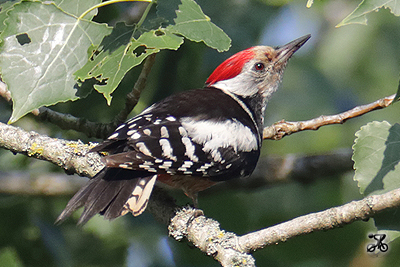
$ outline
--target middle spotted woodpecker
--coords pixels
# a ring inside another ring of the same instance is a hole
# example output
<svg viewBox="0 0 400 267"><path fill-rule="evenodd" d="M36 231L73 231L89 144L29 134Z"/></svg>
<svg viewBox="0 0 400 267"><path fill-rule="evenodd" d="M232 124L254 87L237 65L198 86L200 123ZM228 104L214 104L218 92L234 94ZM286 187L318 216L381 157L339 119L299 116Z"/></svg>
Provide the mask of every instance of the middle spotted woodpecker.
<svg viewBox="0 0 400 267"><path fill-rule="evenodd" d="M207 80L205 88L183 92L169 97L149 107L117 128L107 139L91 150L91 152L107 152L107 156L102 157L105 167L75 194L56 221L61 222L71 215L77 209L84 206L84 210L77 224L83 224L98 213L110 220L130 212L135 216L140 215L145 210L155 182L159 181L173 187L182 189L193 201L197 207L197 193L219 182L235 178L249 176L253 171L257 163L262 145L263 119L265 108L270 97L277 89L288 60L311 36L306 35L280 47L258 46L252 47L233 55L216 68Z"/></svg>

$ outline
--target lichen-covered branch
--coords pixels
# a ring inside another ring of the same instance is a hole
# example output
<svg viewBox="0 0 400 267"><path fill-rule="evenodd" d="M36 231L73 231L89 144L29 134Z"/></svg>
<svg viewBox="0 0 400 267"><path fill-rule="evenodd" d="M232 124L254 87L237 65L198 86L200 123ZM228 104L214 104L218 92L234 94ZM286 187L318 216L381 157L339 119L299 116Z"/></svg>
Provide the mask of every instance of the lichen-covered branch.
<svg viewBox="0 0 400 267"><path fill-rule="evenodd" d="M353 201L341 206L328 209L320 212L308 214L280 224L239 237L239 243L241 250L247 253L262 248L266 246L280 243L297 236L311 233L317 231L333 229L346 225L359 220L365 220L371 217L375 214L386 209L400 206L400 189L396 189L387 193L379 195L372 195L358 201Z"/></svg>
<svg viewBox="0 0 400 267"><path fill-rule="evenodd" d="M174 214L179 207L173 201L163 190L155 189L148 207L158 220L169 225L170 234L177 240L186 239L208 255L212 256L224 266L255 266L254 259L250 253L263 247L285 241L296 236L311 233L315 231L331 229L351 223L355 221L370 218L377 212L400 205L400 189L394 190L385 194L367 197L362 200L353 202L323 211L302 216L287 222L241 236L221 230L218 223L214 220L207 218L197 210L189 208L185 208ZM97 153L87 153L91 146L78 141L70 141L48 137L34 132L28 132L16 127L0 123L0 146L11 151L51 162L70 173L76 173L82 176L92 176L100 170L103 166ZM273 140L293 132L310 129L316 129L321 126L329 124L341 123L346 120L376 109L388 106L395 96L391 96L337 115L320 117L310 121L287 124L279 128L272 136ZM298 160L292 156L280 161L276 161L268 168L263 169L265 162L261 161L254 175L262 177L267 173L275 173L277 177L296 176L296 168L309 166L309 173L317 172L313 167L315 157L307 160ZM350 152L345 153L346 170L351 169ZM327 171L326 165L321 164L323 170ZM328 160L331 164L336 161ZM295 128L290 128L293 124ZM302 173L297 171L297 175Z"/></svg>
<svg viewBox="0 0 400 267"><path fill-rule="evenodd" d="M255 266L255 260L251 255L238 249L238 237L233 233L221 230L218 222L203 215L201 210L194 209L189 207L190 208L184 208L177 212L175 216L172 218L168 228L171 236L179 241L185 238L203 252L220 262L223 267L231 267L236 266L245 267Z"/></svg>
<svg viewBox="0 0 400 267"><path fill-rule="evenodd" d="M296 132L307 130L317 130L322 126L336 124L342 124L347 120L353 118L363 115L374 110L381 109L389 106L393 102L395 95L393 95L380 99L372 103L364 105L358 106L352 109L339 114L327 116L322 115L322 116L309 120L305 121L291 122L287 122L283 120L278 122L271 126L265 127L263 131L263 138L268 139L279 140L286 136Z"/></svg>
<svg viewBox="0 0 400 267"><path fill-rule="evenodd" d="M0 122L0 148L4 148L16 153L23 154L30 157L47 161L55 164L70 174L76 173L81 176L91 177L101 170L104 166L100 159L99 153L87 153L92 146L79 141L69 141L61 139L51 138L32 131L28 132L17 127L5 124ZM153 196L148 206L149 211L153 211L153 214L156 219L167 224L172 216L177 207L174 203L173 199L169 197L161 190L157 189L153 191ZM47 177L40 177L33 184L31 179L31 187L25 185L18 188L23 191L29 188L36 192L40 191L44 194L49 194L49 190L60 190L45 184ZM8 181L2 179L0 173L0 183L6 187L1 190L8 188L10 191L15 190L15 185L11 185Z"/></svg>
<svg viewBox="0 0 400 267"><path fill-rule="evenodd" d="M48 161L53 163L63 169L68 173L77 173L78 175L91 177L104 167L100 160L100 156L96 153L87 153L91 146L79 141L69 141L61 139L53 138L33 132L34 131L28 132L16 127L9 125L0 122L0 147L7 149L15 153L23 154L31 157Z"/></svg>
<svg viewBox="0 0 400 267"><path fill-rule="evenodd" d="M347 172L352 171L351 149L343 149L320 155L289 154L284 156L272 156L260 158L259 163L251 176L244 179L233 179L223 183L220 183L201 193L201 197L206 197L206 195L217 193L221 191L233 189L238 190L249 190L258 189L276 184L296 182L305 183L311 183L317 179L335 179L341 174ZM65 174L45 173L41 173L40 177L31 177L28 173L21 171L12 171L10 172L0 172L0 193L13 194L46 195L59 195L72 194L78 190L85 183L85 179L79 178L75 178Z"/></svg>
<svg viewBox="0 0 400 267"><path fill-rule="evenodd" d="M169 227L169 234L177 240L186 239L208 255L213 257L220 262L222 266L255 266L254 259L250 256L252 252L270 245L275 245L297 236L308 234L316 231L327 230L342 227L355 221L365 220L377 213L387 209L400 206L400 189L397 189L381 195L372 195L358 201L354 201L347 204L322 211L305 215L283 223L241 236L220 229L218 222L201 214L197 215L200 211L190 208L185 208L179 211L171 220Z"/></svg>

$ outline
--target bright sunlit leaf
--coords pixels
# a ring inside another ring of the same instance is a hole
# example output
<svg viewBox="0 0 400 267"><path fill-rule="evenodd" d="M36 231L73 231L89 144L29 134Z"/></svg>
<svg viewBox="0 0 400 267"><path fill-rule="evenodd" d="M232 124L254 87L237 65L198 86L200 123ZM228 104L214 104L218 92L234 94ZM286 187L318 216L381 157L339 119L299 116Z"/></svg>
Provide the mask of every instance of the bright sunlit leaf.
<svg viewBox="0 0 400 267"><path fill-rule="evenodd" d="M362 24L367 25L367 20L366 15L373 11L377 11L382 8L387 8L396 16L400 16L400 4L398 0L363 0L358 6L355 10L339 23L336 27L339 27L350 24Z"/></svg>
<svg viewBox="0 0 400 267"><path fill-rule="evenodd" d="M183 42L183 38L168 32L161 29L144 33L137 39L131 39L133 28L125 25L122 23L117 25L112 34L104 39L99 50L93 49L93 55L84 67L74 74L82 81L94 77L102 83L94 86L97 91L103 94L109 105L111 101L111 95L128 71L141 63L146 57L163 49L169 49L174 50L178 49Z"/></svg>
<svg viewBox="0 0 400 267"><path fill-rule="evenodd" d="M400 125L396 124L392 125L387 122L378 122L374 121L362 127L356 134L357 137L353 146L353 157L355 172L354 180L357 180L361 193L367 195L384 193L396 189L400 187L400 169L399 165L400 159ZM389 209L375 215L374 219L376 227L380 230L400 230L400 208ZM390 231L389 235L391 240L395 239L399 236L399 232L395 231Z"/></svg>
<svg viewBox="0 0 400 267"><path fill-rule="evenodd" d="M400 187L400 170L399 166L400 158L400 125L396 124L392 125L385 121L383 122L372 122L362 127L356 134L357 137L353 146L354 152L353 156L355 171L356 169L354 178L358 183L361 193L368 194L375 193L383 193Z"/></svg>
<svg viewBox="0 0 400 267"><path fill-rule="evenodd" d="M221 29L211 22L210 18L204 14L200 7L197 3L192 0L182 0L182 3L176 13L177 15L176 19L174 19L175 25L171 25L166 28L172 32L180 34L184 36L188 39L192 41L199 42L204 42L208 46L218 50L219 52L226 51L230 48L231 44L231 39Z"/></svg>
<svg viewBox="0 0 400 267"><path fill-rule="evenodd" d="M60 102L77 99L76 83L73 73L82 67L87 62L87 48L91 45L98 45L105 35L109 34L111 29L104 24L100 24L85 20L77 20L76 16L68 14L53 4L45 4L38 2L22 2L17 4L8 12L8 16L5 22L6 26L0 37L3 41L0 50L0 65L2 77L7 84L13 98L13 112L9 122L14 122L26 114L37 108L54 104Z"/></svg>

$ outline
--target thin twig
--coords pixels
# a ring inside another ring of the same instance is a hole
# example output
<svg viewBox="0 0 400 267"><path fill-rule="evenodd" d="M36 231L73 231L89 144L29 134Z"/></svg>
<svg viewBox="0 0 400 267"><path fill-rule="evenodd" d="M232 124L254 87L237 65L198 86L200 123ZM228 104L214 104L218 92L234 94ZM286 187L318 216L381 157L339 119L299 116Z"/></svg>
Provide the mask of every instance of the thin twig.
<svg viewBox="0 0 400 267"><path fill-rule="evenodd" d="M142 91L145 87L147 82L147 79L154 63L155 62L156 54L150 54L146 59L143 65L143 67L141 72L131 92L127 94L126 98L125 107L113 120L114 124L118 125L126 120L129 114L137 104L139 100Z"/></svg>
<svg viewBox="0 0 400 267"><path fill-rule="evenodd" d="M219 228L218 222L198 215L197 211L189 212L189 215L180 213L173 217L170 227L171 235L178 239L186 238L197 247L220 262L224 266L254 266L254 260L249 253L268 245L283 242L290 238L320 230L332 229L355 221L370 218L377 212L400 205L400 188L385 194L372 196L359 201L354 201L342 206L303 216L281 224L239 237L232 233L225 232ZM27 132L16 127L0 123L0 146L16 153L21 153L28 156L52 162L71 173L76 173L86 176L91 176L101 168L100 156L95 153L87 153L89 146L79 142L56 139L41 135L34 132ZM159 194L153 194L154 198L149 204L149 210L162 210L162 216L157 216L161 221L168 223L173 214L176 207L173 201L166 204L165 197L157 197Z"/></svg>
<svg viewBox="0 0 400 267"><path fill-rule="evenodd" d="M358 201L353 201L341 206L328 209L320 212L308 214L280 224L241 236L238 241L240 246L241 251L248 253L264 247L268 245L275 245L297 236L311 233L317 231L333 229L349 224L355 221L365 220L384 210L400 206L400 189L396 189L380 195L372 195Z"/></svg>
<svg viewBox="0 0 400 267"><path fill-rule="evenodd" d="M84 133L87 136L102 139L107 138L117 126L125 121L130 113L136 105L139 99L141 93L146 86L147 78L155 61L156 54L151 54L146 58L141 72L131 92L127 93L125 108L121 110L119 114L109 123L100 123L92 122L84 118L78 118L71 115L58 112L46 107L42 107L33 111L32 114L43 120L54 124L65 130L73 130ZM10 104L12 100L6 86L0 87L0 96L7 100Z"/></svg>
<svg viewBox="0 0 400 267"><path fill-rule="evenodd" d="M87 137L92 138L97 138L104 139L114 130L116 126L112 123L99 123L90 121L84 118L79 118L72 115L58 112L46 107L42 107L36 110L31 113L36 116L43 121L47 121L59 127L64 130L73 130L84 133Z"/></svg>
<svg viewBox="0 0 400 267"><path fill-rule="evenodd" d="M305 130L317 130L322 126L334 124L343 124L346 120L357 117L377 109L381 109L389 106L392 102L395 97L394 93L393 95L380 99L372 103L356 107L352 109L339 114L327 116L322 115L322 116L309 120L305 121L291 122L287 122L283 120L278 122L271 126L265 127L263 133L263 138L266 139L280 140L285 136L289 135L293 133Z"/></svg>
<svg viewBox="0 0 400 267"><path fill-rule="evenodd" d="M342 227L355 221L366 220L381 211L400 206L400 189L396 189L384 194L369 196L361 200L351 202L341 206L332 208L319 212L308 214L280 224L241 236L221 230L218 222L202 215L198 216L199 211L191 208L184 208L178 212L171 220L169 227L169 234L177 240L181 240L185 238L205 253L213 257L220 262L222 266L254 266L250 253L269 245L276 245L289 239L302 235L309 234L316 231L327 230Z"/></svg>

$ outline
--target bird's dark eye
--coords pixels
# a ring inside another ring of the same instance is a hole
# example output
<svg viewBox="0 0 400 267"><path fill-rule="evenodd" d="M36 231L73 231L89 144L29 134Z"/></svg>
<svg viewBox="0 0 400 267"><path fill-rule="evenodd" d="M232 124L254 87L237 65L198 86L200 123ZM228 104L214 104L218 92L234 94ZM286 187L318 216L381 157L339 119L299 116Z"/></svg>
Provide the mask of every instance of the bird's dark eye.
<svg viewBox="0 0 400 267"><path fill-rule="evenodd" d="M264 69L265 67L266 66L262 63L256 63L255 65L255 69L258 71L260 71Z"/></svg>

